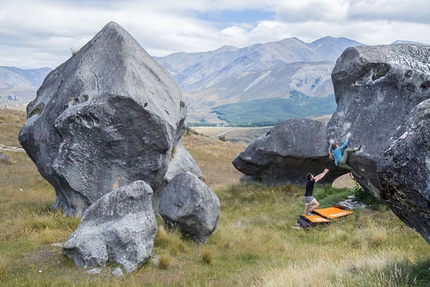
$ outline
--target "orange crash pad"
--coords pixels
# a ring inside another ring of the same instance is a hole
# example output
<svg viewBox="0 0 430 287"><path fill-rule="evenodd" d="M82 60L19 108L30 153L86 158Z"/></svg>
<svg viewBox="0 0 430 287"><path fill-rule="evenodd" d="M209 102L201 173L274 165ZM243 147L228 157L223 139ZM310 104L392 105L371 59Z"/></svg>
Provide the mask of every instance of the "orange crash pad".
<svg viewBox="0 0 430 287"><path fill-rule="evenodd" d="M318 209L314 210L314 213L321 216L322 217L331 219L336 218L343 217L349 215L353 213L352 211L343 209L335 206L331 207L330 207L322 209Z"/></svg>
<svg viewBox="0 0 430 287"><path fill-rule="evenodd" d="M302 214L303 218L304 217L312 223L329 223L330 221L329 219L322 217L316 214L315 214L311 216L306 215Z"/></svg>
<svg viewBox="0 0 430 287"><path fill-rule="evenodd" d="M330 219L343 217L349 215L353 213L353 211L343 209L342 207L338 206L332 206L334 207L330 207L321 209L317 209L313 211L314 215L310 216L304 214L300 215L299 219L298 220L298 224L304 227L314 226L316 225L323 224L327 224L331 222Z"/></svg>
<svg viewBox="0 0 430 287"><path fill-rule="evenodd" d="M330 223L330 220L315 214L315 215L310 216L303 214L298 218L298 224L301 226L306 227L323 224L327 224Z"/></svg>

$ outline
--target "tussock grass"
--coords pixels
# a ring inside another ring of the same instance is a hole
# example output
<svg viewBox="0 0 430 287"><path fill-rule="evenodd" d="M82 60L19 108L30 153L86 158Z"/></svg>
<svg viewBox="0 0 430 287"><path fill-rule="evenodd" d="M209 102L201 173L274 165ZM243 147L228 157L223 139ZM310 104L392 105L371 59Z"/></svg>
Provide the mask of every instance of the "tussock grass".
<svg viewBox="0 0 430 287"><path fill-rule="evenodd" d="M197 162L205 177L206 183L219 197L221 204L221 212L217 228L206 244L200 244L183 237L178 231L165 228L161 219L157 218L158 229L155 238L151 261L135 272L118 277L111 274L117 266L106 265L98 275L89 274L87 269L76 267L72 261L61 253L61 245L79 225L79 219L67 217L50 207L55 201L55 191L40 175L28 156L23 153L6 152L14 160L12 165L0 164L0 286L7 286L430 286L430 247L421 236L398 219L385 204L372 204L372 209L356 210L350 216L333 221L330 225L305 229L296 229L297 218L303 211L303 186L286 185L269 187L258 183L239 183L240 174L231 165L231 159L246 147L192 134L183 138L183 143ZM316 184L315 195L323 207L329 206L355 191Z"/></svg>
<svg viewBox="0 0 430 287"><path fill-rule="evenodd" d="M205 263L210 264L213 260L213 253L209 250L204 250L202 254L202 261Z"/></svg>
<svg viewBox="0 0 430 287"><path fill-rule="evenodd" d="M158 262L158 267L162 269L167 269L171 266L172 262L172 257L168 255L163 255L159 257Z"/></svg>
<svg viewBox="0 0 430 287"><path fill-rule="evenodd" d="M169 235L166 231L163 225L159 225L157 230L156 233L154 240L154 246L157 247L164 247L168 244L170 240Z"/></svg>

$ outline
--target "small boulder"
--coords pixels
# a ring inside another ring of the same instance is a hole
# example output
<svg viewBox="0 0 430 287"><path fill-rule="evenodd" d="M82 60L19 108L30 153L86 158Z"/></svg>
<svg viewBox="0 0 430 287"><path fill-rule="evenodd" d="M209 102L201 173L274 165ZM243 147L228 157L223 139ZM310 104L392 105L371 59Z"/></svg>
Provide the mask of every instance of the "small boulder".
<svg viewBox="0 0 430 287"><path fill-rule="evenodd" d="M10 166L11 162L9 156L0 152L0 162L7 164L9 164Z"/></svg>
<svg viewBox="0 0 430 287"><path fill-rule="evenodd" d="M173 150L169 165L163 181L154 193L153 204L154 213L158 214L158 206L162 193L162 192L169 182L177 175L184 172L188 171L192 173L201 179L202 173L195 160L194 159L185 148L180 141L179 141Z"/></svg>
<svg viewBox="0 0 430 287"><path fill-rule="evenodd" d="M117 268L113 270L112 273L114 276L119 277L123 276L123 273L121 268Z"/></svg>
<svg viewBox="0 0 430 287"><path fill-rule="evenodd" d="M173 178L163 191L160 201L159 208L159 213L168 227L173 228L179 228L182 234L189 236L194 240L201 243L205 243L210 236L216 229L220 212L220 203L218 198L214 192L194 174L190 172L184 172Z"/></svg>
<svg viewBox="0 0 430 287"><path fill-rule="evenodd" d="M83 214L78 228L63 245L63 253L73 260L75 264L83 268L104 266L109 263L113 263L121 265L127 273L135 271L148 261L151 255L157 227L155 216L152 209L152 196L153 192L150 186L143 181L135 181L105 195L89 207Z"/></svg>

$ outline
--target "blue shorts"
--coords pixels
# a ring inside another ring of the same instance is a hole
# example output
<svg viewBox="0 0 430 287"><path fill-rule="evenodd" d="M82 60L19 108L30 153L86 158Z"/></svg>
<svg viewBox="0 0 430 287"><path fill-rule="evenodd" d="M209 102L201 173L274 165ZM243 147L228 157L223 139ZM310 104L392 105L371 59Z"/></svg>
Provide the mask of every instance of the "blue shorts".
<svg viewBox="0 0 430 287"><path fill-rule="evenodd" d="M316 200L313 196L304 196L304 200L305 204L309 204L313 201Z"/></svg>

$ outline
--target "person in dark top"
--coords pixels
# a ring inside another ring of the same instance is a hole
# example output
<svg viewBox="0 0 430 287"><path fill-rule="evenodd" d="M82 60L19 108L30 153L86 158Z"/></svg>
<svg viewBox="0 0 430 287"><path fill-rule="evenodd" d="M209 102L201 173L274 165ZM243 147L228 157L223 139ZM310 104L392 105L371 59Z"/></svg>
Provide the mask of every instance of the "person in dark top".
<svg viewBox="0 0 430 287"><path fill-rule="evenodd" d="M327 168L323 172L314 177L312 173L309 173L306 175L307 179L305 195L304 194L304 199L305 205L304 214L308 216L312 216L315 209L319 207L319 203L313 196L313 192L315 183L322 179L329 171Z"/></svg>

